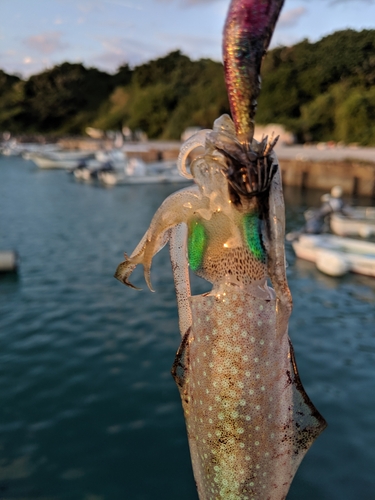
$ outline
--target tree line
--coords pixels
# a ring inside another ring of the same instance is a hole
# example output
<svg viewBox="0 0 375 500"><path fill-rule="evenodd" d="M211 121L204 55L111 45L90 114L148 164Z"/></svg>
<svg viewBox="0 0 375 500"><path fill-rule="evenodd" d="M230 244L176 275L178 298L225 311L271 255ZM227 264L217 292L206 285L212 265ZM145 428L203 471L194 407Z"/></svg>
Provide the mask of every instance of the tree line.
<svg viewBox="0 0 375 500"><path fill-rule="evenodd" d="M192 126L210 128L217 117L229 111L222 64L208 59L193 61L179 51L175 51L163 57L132 68L126 63L112 75L96 69L66 62L24 80L0 70L0 131L9 131L13 133L82 134L87 126L107 130L120 130L124 125L133 130L140 129L151 138L178 139L185 128ZM258 124L279 123L295 134L299 141L342 141L346 143L356 142L365 145L375 145L375 30L343 30L328 36L315 43L305 40L291 47L278 47L268 52L262 67L262 87L256 118Z"/></svg>

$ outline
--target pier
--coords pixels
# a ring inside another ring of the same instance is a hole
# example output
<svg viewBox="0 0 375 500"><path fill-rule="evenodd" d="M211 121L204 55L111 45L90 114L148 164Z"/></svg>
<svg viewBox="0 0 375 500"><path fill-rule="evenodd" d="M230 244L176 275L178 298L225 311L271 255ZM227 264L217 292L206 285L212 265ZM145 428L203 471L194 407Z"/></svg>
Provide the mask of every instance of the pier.
<svg viewBox="0 0 375 500"><path fill-rule="evenodd" d="M375 147L344 146L327 144L307 145L289 145L282 143L276 145L275 151L279 159L282 173L283 182L284 186L294 186L303 189L320 189L329 191L335 185L340 185L345 194L353 196L367 196L375 199ZM147 162L153 162L161 160L177 160L181 145L180 141L146 141L137 143L125 143L123 147L129 157L137 157ZM98 149L111 146L100 141L80 139L59 140L61 146L68 149ZM199 150L195 150L194 155L199 154Z"/></svg>
<svg viewBox="0 0 375 500"><path fill-rule="evenodd" d="M334 186L339 184L342 188L344 193L353 196L368 196L375 200L375 164L353 160L341 161L307 161L284 159L280 159L283 183L286 186L294 186L303 189L319 189L328 191Z"/></svg>

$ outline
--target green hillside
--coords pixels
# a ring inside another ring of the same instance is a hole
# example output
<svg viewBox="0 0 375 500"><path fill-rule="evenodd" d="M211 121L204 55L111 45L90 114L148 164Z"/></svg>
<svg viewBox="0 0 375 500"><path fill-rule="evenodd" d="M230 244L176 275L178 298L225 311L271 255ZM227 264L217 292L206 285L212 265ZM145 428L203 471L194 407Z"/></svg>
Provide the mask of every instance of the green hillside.
<svg viewBox="0 0 375 500"><path fill-rule="evenodd" d="M345 30L326 37L316 43L312 44L306 40L291 47L281 47L269 52L264 62L262 74L263 82L261 95L259 101L257 120L262 123L272 122L284 124L297 134L300 140L358 142L362 144L375 144L375 30L364 30L360 32Z"/></svg>
<svg viewBox="0 0 375 500"><path fill-rule="evenodd" d="M0 71L0 131L8 130L13 133L82 134L87 126L108 130L117 130L126 125L133 130L141 129L151 138L177 139L187 126L211 127L214 119L229 110L221 64L208 59L192 61L178 50L164 57L133 68L125 64L113 75L78 64L65 63L24 80ZM357 142L364 145L375 144L375 30L354 31L346 30L332 34L315 43L303 41L291 47L278 47L267 54L262 67L262 89L258 106L257 123L280 123L296 134L300 141L329 141Z"/></svg>

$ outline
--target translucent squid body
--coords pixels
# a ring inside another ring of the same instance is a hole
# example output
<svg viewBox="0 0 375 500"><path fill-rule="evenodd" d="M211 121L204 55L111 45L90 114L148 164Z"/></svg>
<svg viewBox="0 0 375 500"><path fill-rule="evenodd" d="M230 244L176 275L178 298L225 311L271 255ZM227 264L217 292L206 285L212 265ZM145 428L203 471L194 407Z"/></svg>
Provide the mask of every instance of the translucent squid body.
<svg viewBox="0 0 375 500"><path fill-rule="evenodd" d="M181 173L195 181L195 185L181 190L168 197L157 211L148 230L132 254L118 266L115 277L130 287L129 277L138 264L143 264L146 281L151 290L150 271L153 257L168 241L176 290L182 340L172 370L182 400L194 473L200 500L282 500L286 498L291 482L304 455L326 424L307 396L300 381L287 329L292 307L292 301L286 277L284 247L284 205L279 165L273 149L276 140L258 142L253 139L253 120L259 88L260 64L282 4L281 0L232 0L226 25L224 49L227 86L234 123L227 114L215 121L213 129L201 131L182 146L178 164ZM212 284L212 290L204 295L190 296L189 269ZM203 153L191 163L189 173L186 167L187 156L195 147L203 147Z"/></svg>
<svg viewBox="0 0 375 500"><path fill-rule="evenodd" d="M249 198L242 197L239 205L231 200L227 183L228 165L226 157L220 150L240 148L232 122L228 116L223 116L215 122L213 131L204 131L186 143L180 155L180 169L188 175L184 167L186 154L195 146L204 145L205 153L193 161L190 168L196 185L181 190L168 197L157 211L147 232L135 250L117 269L116 278L132 287L128 279L137 264L143 264L146 281L151 289L150 272L152 257L169 241L171 258L177 296L182 340L172 371L180 391L186 422L193 468L200 500L220 499L231 500L261 499L279 500L284 499L300 462L314 440L325 427L325 422L309 400L300 382L287 329L291 306L291 299L285 273L284 242L284 209L280 175L275 154L266 150L271 146L265 142L252 144L260 158L266 158L259 178L264 179L264 192ZM188 265L197 274L213 284L211 292L198 296L190 296ZM266 283L269 276L273 289Z"/></svg>

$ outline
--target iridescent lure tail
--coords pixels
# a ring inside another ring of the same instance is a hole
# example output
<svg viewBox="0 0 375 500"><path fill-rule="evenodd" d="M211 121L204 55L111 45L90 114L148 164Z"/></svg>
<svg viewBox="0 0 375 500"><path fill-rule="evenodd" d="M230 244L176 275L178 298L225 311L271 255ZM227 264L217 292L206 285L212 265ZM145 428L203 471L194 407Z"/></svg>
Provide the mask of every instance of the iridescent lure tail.
<svg viewBox="0 0 375 500"><path fill-rule="evenodd" d="M223 53L226 83L229 101L238 143L222 148L222 136L217 141L213 140L213 145L227 157L227 167L226 175L232 202L238 205L242 203L244 199L266 195L270 187L275 171L271 157L272 150L277 141L278 137L269 141L267 137L259 144L254 140L254 120L257 107L257 100L260 90L260 72L262 60L268 47L274 28L283 4L285 0L232 0L226 21L224 30Z"/></svg>
<svg viewBox="0 0 375 500"><path fill-rule="evenodd" d="M260 90L260 71L262 59L268 47L275 25L284 2L284 0L232 0L226 21L224 33L223 52L226 82L232 116L235 126L237 135L241 143L251 144L254 132L254 121L257 105L257 100Z"/></svg>

